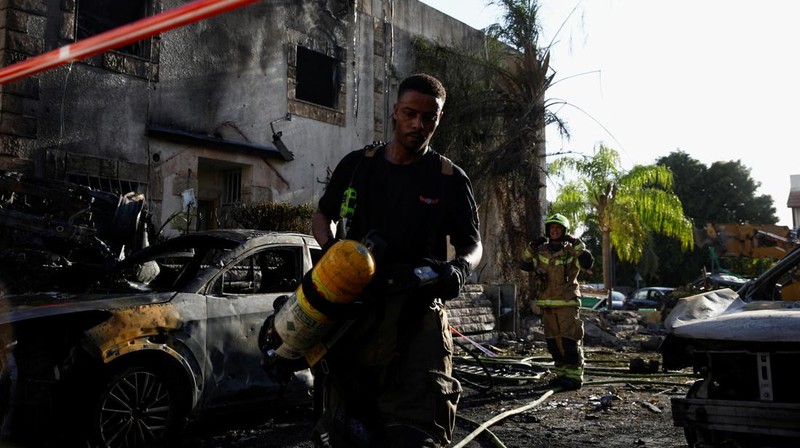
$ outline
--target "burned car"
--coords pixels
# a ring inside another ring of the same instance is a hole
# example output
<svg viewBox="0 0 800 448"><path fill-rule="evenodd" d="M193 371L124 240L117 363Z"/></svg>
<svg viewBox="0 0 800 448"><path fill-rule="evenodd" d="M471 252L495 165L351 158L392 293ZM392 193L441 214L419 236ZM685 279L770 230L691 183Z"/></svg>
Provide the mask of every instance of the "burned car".
<svg viewBox="0 0 800 448"><path fill-rule="evenodd" d="M728 288L716 290L680 299L664 322L668 333L661 346L664 369L678 369L691 366L702 378L691 386L685 398L672 398L674 425L683 427L689 447L796 447L800 438L800 389L796 385L795 371L800 362L800 250L795 249L756 279L747 282L737 291Z"/></svg>
<svg viewBox="0 0 800 448"><path fill-rule="evenodd" d="M4 439L43 447L50 439L90 440L91 446L137 447L158 445L175 437L188 422L216 412L310 403L313 378L308 370L297 372L288 385L277 384L264 372L258 338L263 321L273 313L273 301L277 296L291 294L322 252L313 237L301 234L245 230L212 230L181 235L137 250L105 271L95 275L86 291L13 294L0 296L0 415Z"/></svg>

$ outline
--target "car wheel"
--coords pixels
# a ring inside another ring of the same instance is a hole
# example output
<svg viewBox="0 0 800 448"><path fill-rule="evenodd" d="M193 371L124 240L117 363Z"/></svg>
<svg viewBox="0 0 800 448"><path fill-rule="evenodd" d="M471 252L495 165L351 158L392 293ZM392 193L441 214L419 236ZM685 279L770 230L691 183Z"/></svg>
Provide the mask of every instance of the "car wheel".
<svg viewBox="0 0 800 448"><path fill-rule="evenodd" d="M170 375L164 370L149 366L135 366L123 369L112 375L99 395L92 424L93 436L101 447L148 447L165 445L178 434L183 417L179 387L174 375Z"/></svg>
<svg viewBox="0 0 800 448"><path fill-rule="evenodd" d="M699 444L712 443L713 441L713 433L708 430L700 428L694 425L689 425L684 428L684 433L687 443L690 448ZM688 390L686 396L688 398L698 398L698 393L703 386L706 380L704 378L693 383Z"/></svg>

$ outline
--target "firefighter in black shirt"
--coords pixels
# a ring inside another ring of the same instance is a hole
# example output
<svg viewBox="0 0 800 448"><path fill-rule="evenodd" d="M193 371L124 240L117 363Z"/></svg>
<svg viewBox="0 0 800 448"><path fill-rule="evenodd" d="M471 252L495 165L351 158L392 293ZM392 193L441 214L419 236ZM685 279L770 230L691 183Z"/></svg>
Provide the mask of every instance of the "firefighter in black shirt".
<svg viewBox="0 0 800 448"><path fill-rule="evenodd" d="M321 363L327 371L324 389L324 413L315 427L314 441L321 446L344 447L444 447L451 439L461 386L452 375L452 339L443 305L445 301L456 297L482 256L477 209L470 181L462 169L430 148L429 142L440 121L446 94L441 82L428 75L420 74L408 77L400 84L396 103L393 107L394 137L389 143L372 145L345 155L334 170L313 218L313 235L324 249L340 238L359 240L376 233L383 243L375 277L369 287L362 312ZM436 287L393 292L394 276L401 268L429 265L440 276ZM447 261L447 237L456 255ZM347 235L335 234L344 227Z"/></svg>

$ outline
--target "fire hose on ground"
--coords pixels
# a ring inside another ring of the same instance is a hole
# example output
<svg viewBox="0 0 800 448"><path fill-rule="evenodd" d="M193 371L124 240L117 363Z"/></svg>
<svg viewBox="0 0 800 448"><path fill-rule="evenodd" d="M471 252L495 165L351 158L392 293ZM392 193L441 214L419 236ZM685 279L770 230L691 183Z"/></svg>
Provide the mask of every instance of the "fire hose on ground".
<svg viewBox="0 0 800 448"><path fill-rule="evenodd" d="M471 441L482 432L488 430L489 427L498 422L510 416L524 412L537 406L543 402L553 394L558 389L552 389L547 391L541 396L532 402L524 406L501 413L482 424L475 430L462 440L453 446L453 448L461 448ZM499 446L504 446L500 440L493 436L496 444L499 443Z"/></svg>
<svg viewBox="0 0 800 448"><path fill-rule="evenodd" d="M464 343L454 338L455 343L469 355L454 358L454 372L462 382L482 393L489 392L497 379L502 378L524 384L540 379L542 372L547 372L548 363L545 358L528 357L524 358L504 357L500 356L458 332L455 328L451 327L452 332L486 355L479 355L473 351ZM555 393L561 391L560 387L544 390L542 395L529 404L501 413L481 424L457 415L456 418L478 427L462 440L456 443L452 448L461 448L483 432L497 448L505 448L504 443L488 429L496 423L506 418L529 410L539 405ZM611 380L585 381L584 386L623 383L627 385L640 384L668 386L684 386L688 384L662 381L653 381L647 378L654 376L654 373L627 373L620 369L597 367L588 367L583 372L616 378ZM465 377L464 365L478 365L483 372L484 380ZM504 378L503 373L509 369L529 370L532 374L528 377L516 375ZM663 372L655 375L659 377L672 377L697 378L694 374L675 372ZM502 374L497 376L491 373L496 369Z"/></svg>
<svg viewBox="0 0 800 448"><path fill-rule="evenodd" d="M497 383L514 384L530 384L542 379L552 365L548 358L527 357L521 358L500 356L469 337L463 335L451 326L451 331L459 338L454 338L454 342L466 354L454 357L454 373L463 384L476 390L481 393L488 393ZM696 379L697 375L691 373L675 372L662 372L655 375L655 372L633 373L628 369L617 369L606 367L597 367L587 366L583 373L615 378L610 380L594 381L586 381L584 385L616 384L620 383L631 384L643 384L671 386L686 386L682 383L663 381L653 381L651 377L656 376L660 378L689 378ZM482 354L472 350L470 346L479 350Z"/></svg>

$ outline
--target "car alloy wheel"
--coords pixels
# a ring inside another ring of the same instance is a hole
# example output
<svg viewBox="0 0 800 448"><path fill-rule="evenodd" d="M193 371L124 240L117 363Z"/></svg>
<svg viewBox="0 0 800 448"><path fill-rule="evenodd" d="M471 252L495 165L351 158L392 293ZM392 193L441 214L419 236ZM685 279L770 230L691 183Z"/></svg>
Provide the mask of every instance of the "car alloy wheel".
<svg viewBox="0 0 800 448"><path fill-rule="evenodd" d="M163 442L170 430L170 425L174 421L176 390L166 378L169 378L157 370L147 367L131 367L112 377L100 397L96 417L96 429L99 440L104 447L147 447L157 445Z"/></svg>

